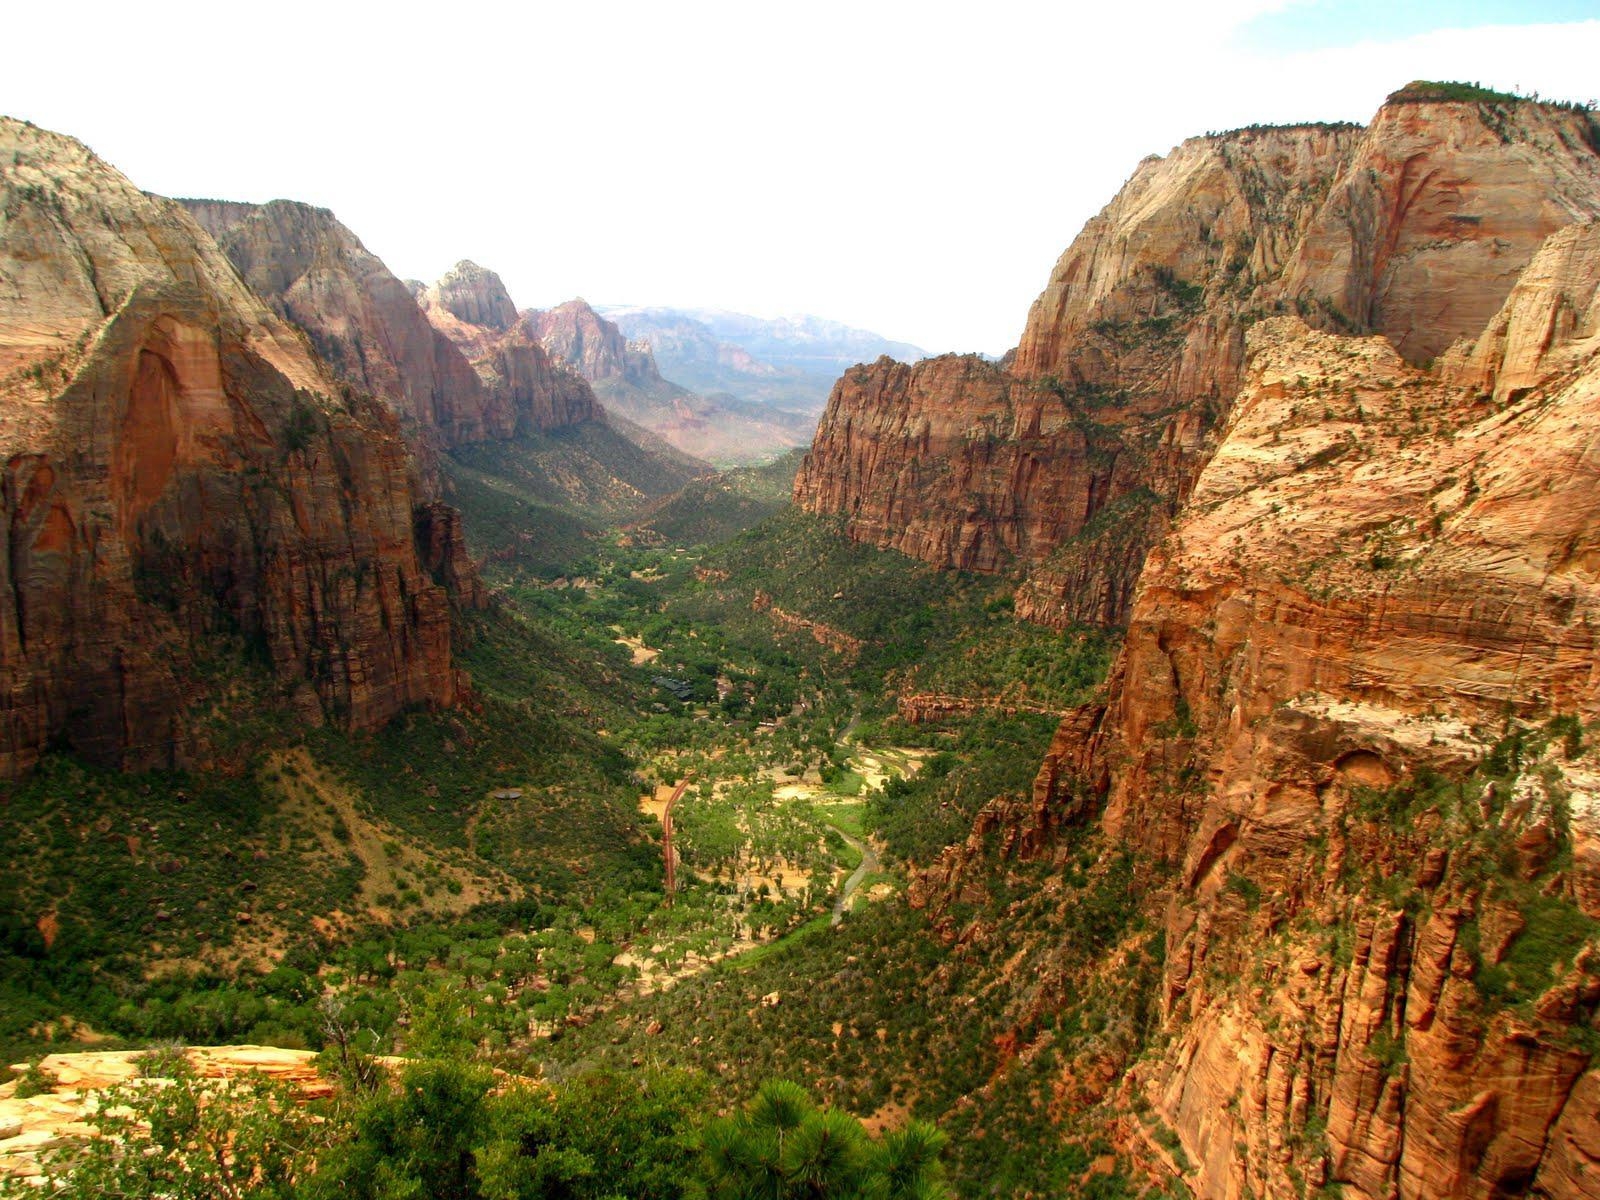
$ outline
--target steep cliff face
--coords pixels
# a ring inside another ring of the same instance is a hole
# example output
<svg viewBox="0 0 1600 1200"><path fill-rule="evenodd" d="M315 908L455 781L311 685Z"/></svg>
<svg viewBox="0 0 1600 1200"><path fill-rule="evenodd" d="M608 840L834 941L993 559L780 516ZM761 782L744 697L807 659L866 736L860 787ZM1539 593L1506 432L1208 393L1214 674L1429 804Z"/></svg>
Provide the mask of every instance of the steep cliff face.
<svg viewBox="0 0 1600 1200"><path fill-rule="evenodd" d="M1594 630L1600 626L1600 471L1591 442L1600 407L1600 226L1585 221L1550 236L1482 335L1427 372L1408 365L1387 339L1331 336L1284 317L1252 329L1247 380L1189 505L1147 563L1106 708L1065 723L1039 780L1045 809L1076 813L1103 794L1107 834L1173 866L1163 1000L1168 1043L1129 1080L1182 1142L1199 1195L1288 1196L1327 1182L1358 1198L1592 1194L1600 1169L1594 1050L1600 1035L1600 778L1578 723L1600 718Z"/></svg>
<svg viewBox="0 0 1600 1200"><path fill-rule="evenodd" d="M502 280L496 273L468 260L462 260L435 284L430 294L430 301L464 324L500 333L508 331L518 318L517 310Z"/></svg>
<svg viewBox="0 0 1600 1200"><path fill-rule="evenodd" d="M1153 536L1186 498L1214 445L1213 434L1242 382L1246 330L1264 316L1288 311L1330 330L1385 332L1413 362L1435 356L1456 337L1476 333L1500 304L1544 237L1581 216L1600 213L1600 168L1587 115L1529 103L1482 104L1424 101L1402 91L1368 127L1312 126L1246 130L1188 140L1166 157L1147 159L1108 207L1088 224L1057 264L1006 369L956 371L923 363L905 388L893 363L858 369L839 383L796 484L796 502L814 511L845 515L850 535L954 565L990 570L1014 564L1029 572L1022 611L1044 621L1127 620L1130 583ZM908 438L904 395L919 394L917 411L949 411L971 431L989 426L1003 443L976 452L1000 460L1027 458L1033 470L988 474L973 468L971 439ZM1015 397L1042 390L1056 391L1074 418L1036 436L1014 418L1027 407ZM1090 555L1071 543L1102 512L1120 529ZM1088 505L1062 512L1063 474L1077 475ZM998 556L951 554L949 548L975 542L1000 546ZM914 533L879 519L886 511L918 514ZM1092 428L1101 451L1086 463L1077 438ZM1148 498L1142 507L1105 508L1136 489ZM1018 522L1043 536L1022 536Z"/></svg>
<svg viewBox="0 0 1600 1200"><path fill-rule="evenodd" d="M0 562L0 776L26 769L53 738L101 761L139 767L203 760L211 751L188 715L198 706L223 700L228 680L209 678L199 663L215 655L220 637L254 648L275 684L310 718L369 728L411 703L450 704L458 690L449 652L449 597L430 573L459 563L459 540L446 528L432 532L426 559L418 553L417 524L426 513L396 421L387 411L348 396L300 335L245 287L227 259L181 206L142 193L77 142L18 122L0 120L0 277L0 520L8 538Z"/></svg>
<svg viewBox="0 0 1600 1200"><path fill-rule="evenodd" d="M1040 558L1083 531L1093 516L1115 500L1137 505L1147 484L1198 449L1201 431L1197 421L1175 428L1172 444L1150 448L1130 445L1117 430L1094 421L1080 401L1050 381L1025 382L976 357L945 356L908 366L885 359L845 374L796 479L795 496L811 511L844 514L851 537L887 546L940 565L980 571L1000 570L1016 557Z"/></svg>
<svg viewBox="0 0 1600 1200"><path fill-rule="evenodd" d="M1423 362L1443 352L1457 337L1474 337L1497 311L1517 277L1546 237L1571 223L1600 213L1600 166L1590 114L1528 102L1437 103L1426 88L1415 85L1394 94L1364 134L1309 227L1283 280L1282 295L1303 307L1322 310L1324 327L1384 333L1409 362Z"/></svg>

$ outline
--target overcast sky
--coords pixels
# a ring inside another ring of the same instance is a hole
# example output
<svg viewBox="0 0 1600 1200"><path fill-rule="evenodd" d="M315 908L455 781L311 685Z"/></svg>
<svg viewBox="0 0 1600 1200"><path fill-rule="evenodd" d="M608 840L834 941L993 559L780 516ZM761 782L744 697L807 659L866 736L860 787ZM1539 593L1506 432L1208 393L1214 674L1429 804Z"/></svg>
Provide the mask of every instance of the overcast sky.
<svg viewBox="0 0 1600 1200"><path fill-rule="evenodd" d="M628 3L226 3L10 5L0 111L79 137L148 191L263 201L280 195L329 207L402 277L434 278L463 256L500 271L519 306L547 306L579 294L593 302L721 307L768 316L809 311L937 350L1001 351L1013 344L1055 258L1144 158L1193 134L1257 122L1368 119L1388 92L1414 78L1462 79L1579 101L1600 94L1600 1L1424 2L1233 0L1187 3L848 2Z"/></svg>

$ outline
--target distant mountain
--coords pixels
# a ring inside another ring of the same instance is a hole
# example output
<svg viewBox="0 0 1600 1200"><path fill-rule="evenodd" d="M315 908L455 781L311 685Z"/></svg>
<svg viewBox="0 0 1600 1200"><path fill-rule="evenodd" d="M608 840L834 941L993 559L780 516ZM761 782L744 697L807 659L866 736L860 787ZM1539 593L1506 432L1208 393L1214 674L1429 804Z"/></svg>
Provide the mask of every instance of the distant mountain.
<svg viewBox="0 0 1600 1200"><path fill-rule="evenodd" d="M631 340L648 342L663 374L703 394L728 393L743 400L819 413L836 379L851 366L886 355L911 362L927 356L921 348L810 315L769 320L721 310L610 306L600 309Z"/></svg>
<svg viewBox="0 0 1600 1200"><path fill-rule="evenodd" d="M753 400L740 390L703 388L693 391L678 379L666 378L660 370L649 340L630 336L580 298L546 311L529 310L523 317L547 353L589 381L608 412L643 427L685 453L724 466L763 462L788 450L809 444L822 403L808 403L801 412L792 406Z"/></svg>

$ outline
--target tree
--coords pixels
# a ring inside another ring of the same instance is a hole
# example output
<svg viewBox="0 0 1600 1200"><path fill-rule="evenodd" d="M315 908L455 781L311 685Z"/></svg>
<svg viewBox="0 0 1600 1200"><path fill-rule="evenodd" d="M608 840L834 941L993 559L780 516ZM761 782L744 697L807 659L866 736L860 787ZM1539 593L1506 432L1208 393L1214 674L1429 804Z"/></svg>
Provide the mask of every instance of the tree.
<svg viewBox="0 0 1600 1200"><path fill-rule="evenodd" d="M305 1192L314 1200L475 1200L480 1196L476 1166L477 1152L488 1132L488 1096L495 1077L489 1068L461 1062L434 1060L415 1063L402 1071L398 1088L378 1090L359 1103L347 1138L327 1152Z"/></svg>
<svg viewBox="0 0 1600 1200"><path fill-rule="evenodd" d="M769 1081L742 1113L709 1123L702 1136L702 1153L695 1194L713 1200L941 1200L952 1195L943 1183L939 1155L947 1139L928 1123L915 1121L875 1142L857 1119L839 1109L816 1109L802 1087L786 1081Z"/></svg>
<svg viewBox="0 0 1600 1200"><path fill-rule="evenodd" d="M626 1073L598 1072L584 1074L552 1086L512 1087L495 1099L491 1138L479 1159L484 1196L490 1200L601 1200L622 1195L633 1200L675 1200L683 1194L683 1182L693 1166L696 1141L693 1132L706 1102L704 1081L684 1074L638 1071Z"/></svg>

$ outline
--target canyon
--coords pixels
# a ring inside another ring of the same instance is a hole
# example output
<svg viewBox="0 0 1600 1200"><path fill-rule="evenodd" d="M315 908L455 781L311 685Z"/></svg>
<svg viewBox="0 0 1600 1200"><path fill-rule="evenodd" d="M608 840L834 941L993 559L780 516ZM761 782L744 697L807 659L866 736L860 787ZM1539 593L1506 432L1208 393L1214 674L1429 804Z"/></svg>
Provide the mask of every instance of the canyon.
<svg viewBox="0 0 1600 1200"><path fill-rule="evenodd" d="M531 311L525 316L533 335L552 357L590 381L609 411L657 436L681 452L725 466L761 463L787 450L806 445L814 424L809 414L758 401L745 400L726 392L700 395L661 375L649 340L626 338L617 325L579 298L545 311Z"/></svg>
<svg viewBox="0 0 1600 1200"><path fill-rule="evenodd" d="M1255 127L1196 137L1145 161L1059 257L1010 354L855 363L836 380L803 459L712 477L697 459L804 444L808 430L769 403L694 393L664 378L650 345L583 301L519 311L498 274L465 260L432 284L401 281L328 211L293 202L170 201L144 193L70 137L0 121L0 451L0 779L74 759L127 771L187 769L281 790L282 838L248 826L228 855L269 875L304 840L320 874L385 872L311 925L270 1032L311 1028L308 996L345 986L405 1040L391 977L456 971L483 1045L561 1070L665 1062L744 1080L747 1059L783 1062L885 1124L923 1105L964 1132L963 1182L996 1190L1047 1160L1058 1184L1119 1194L1425 1200L1595 1194L1600 1182L1600 252L1600 123L1588 108L1418 82L1393 93L1369 123ZM60 836L103 843L164 889L136 936L168 938L219 971L215 926L182 944L169 897L195 865L102 815ZM637 311L638 329L750 379L799 379L688 317ZM61 928L57 896L34 897L7 942L46 962ZM273 921L252 880L208 901L247 932ZM400 944L406 920L468 911L477 925ZM676 780L665 847L636 803ZM359 901L385 936L340 959ZM850 914L829 890L873 875ZM156 1021L129 999L105 1019ZM673 886L652 907L662 850Z"/></svg>

